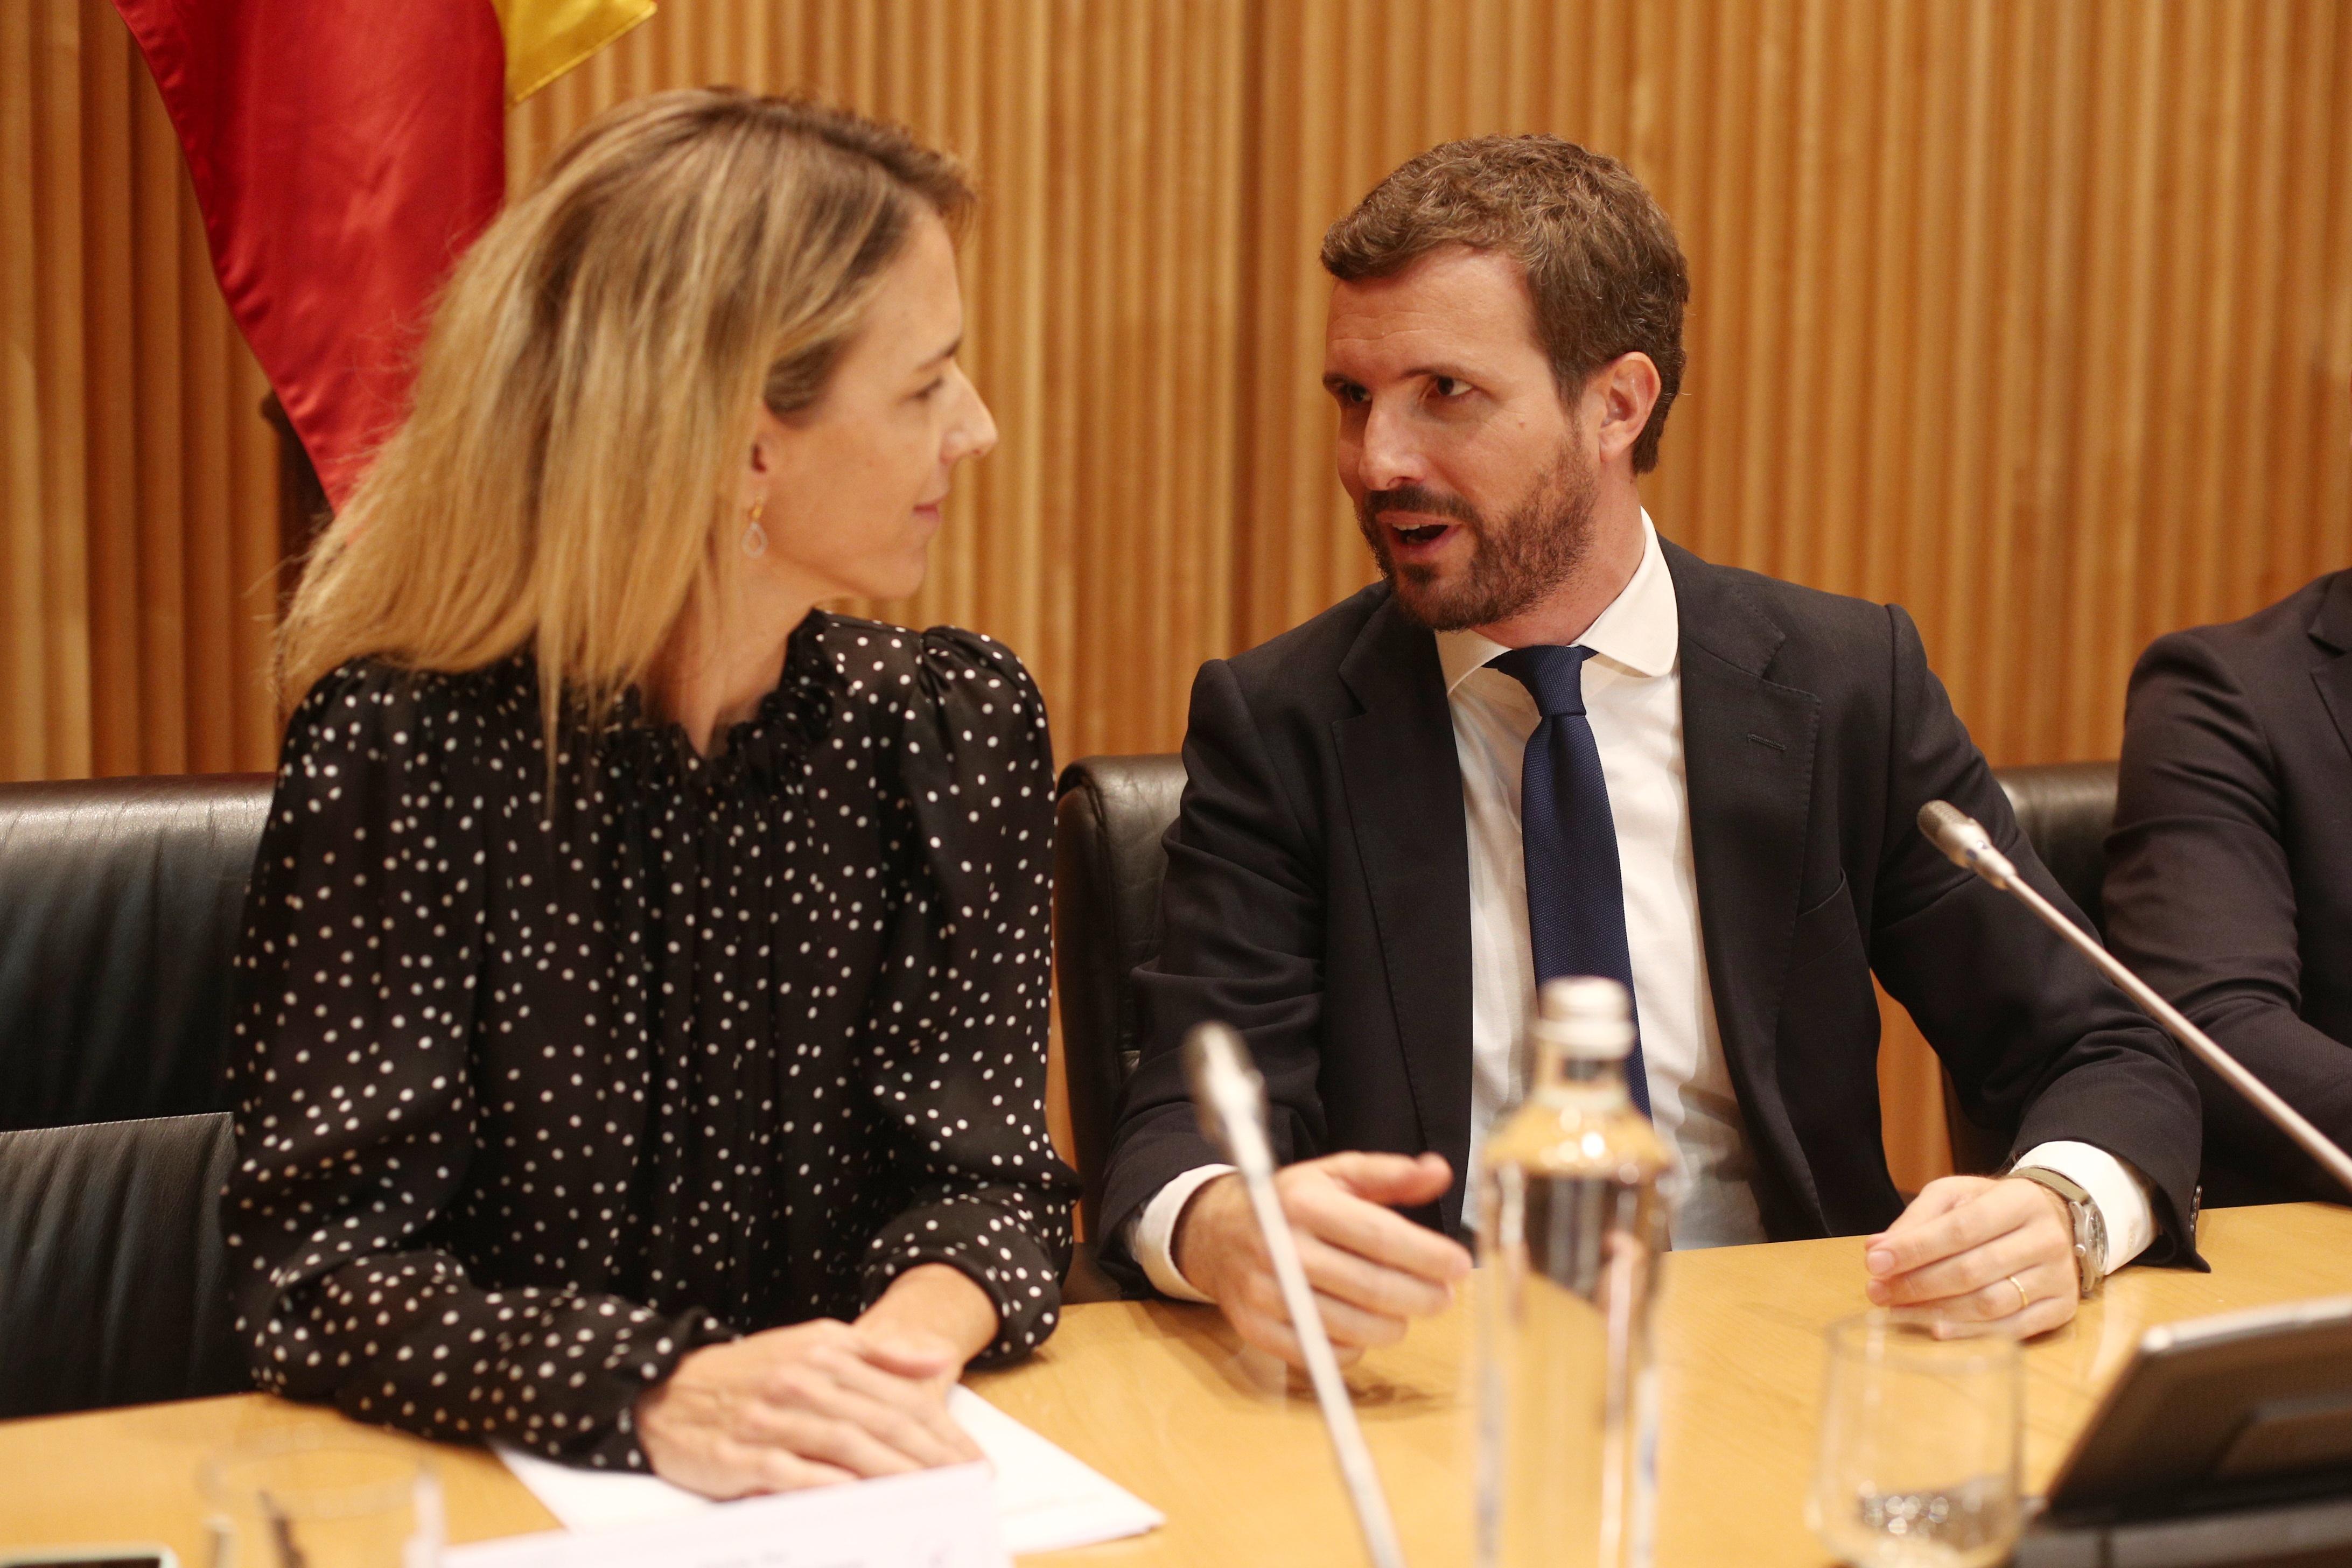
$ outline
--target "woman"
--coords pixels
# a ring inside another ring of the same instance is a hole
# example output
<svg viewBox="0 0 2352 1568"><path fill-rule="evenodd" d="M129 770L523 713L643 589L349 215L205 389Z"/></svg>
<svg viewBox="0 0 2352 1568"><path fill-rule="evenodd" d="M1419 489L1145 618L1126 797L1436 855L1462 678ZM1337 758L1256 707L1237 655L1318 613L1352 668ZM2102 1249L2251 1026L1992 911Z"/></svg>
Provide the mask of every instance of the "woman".
<svg viewBox="0 0 2352 1568"><path fill-rule="evenodd" d="M1044 1132L1052 766L1041 700L1017 659L984 637L947 628L919 634L815 611L820 597L912 593L956 465L994 445L991 416L955 362L962 319L950 234L971 201L955 164L893 130L808 105L712 89L639 100L589 127L459 264L425 350L412 413L318 549L284 627L280 662L293 710L241 954L239 1164L224 1197L241 1330L264 1387L433 1436L503 1439L595 1466L645 1468L715 1497L824 1483L974 1458L943 1400L967 1358L1019 1355L1053 1328L1072 1182Z"/></svg>

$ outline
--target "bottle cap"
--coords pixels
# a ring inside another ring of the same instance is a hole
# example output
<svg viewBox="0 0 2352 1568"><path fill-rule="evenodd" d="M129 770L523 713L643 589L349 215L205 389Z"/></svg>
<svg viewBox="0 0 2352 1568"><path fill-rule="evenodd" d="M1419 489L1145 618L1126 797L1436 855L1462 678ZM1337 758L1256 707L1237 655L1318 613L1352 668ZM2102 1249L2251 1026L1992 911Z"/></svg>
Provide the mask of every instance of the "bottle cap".
<svg viewBox="0 0 2352 1568"><path fill-rule="evenodd" d="M1539 989L1538 1016L1531 1028L1538 1043L1556 1047L1575 1059L1621 1062L1630 1055L1635 1039L1627 989L1615 980L1595 977L1576 977L1546 981Z"/></svg>

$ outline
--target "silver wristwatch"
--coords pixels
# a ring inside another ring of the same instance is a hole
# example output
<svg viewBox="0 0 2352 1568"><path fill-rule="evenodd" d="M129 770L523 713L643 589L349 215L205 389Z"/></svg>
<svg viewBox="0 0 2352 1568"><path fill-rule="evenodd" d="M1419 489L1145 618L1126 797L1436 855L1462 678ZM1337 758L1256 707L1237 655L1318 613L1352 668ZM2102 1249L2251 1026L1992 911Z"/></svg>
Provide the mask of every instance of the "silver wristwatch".
<svg viewBox="0 0 2352 1568"><path fill-rule="evenodd" d="M2065 1203L2072 1226L2074 1256L2080 1296L2086 1300L2099 1296L2104 1285L2109 1242L2104 1219L2095 1201L2083 1186L2064 1175L2037 1166L2012 1169L2008 1174L2041 1184L2059 1195Z"/></svg>

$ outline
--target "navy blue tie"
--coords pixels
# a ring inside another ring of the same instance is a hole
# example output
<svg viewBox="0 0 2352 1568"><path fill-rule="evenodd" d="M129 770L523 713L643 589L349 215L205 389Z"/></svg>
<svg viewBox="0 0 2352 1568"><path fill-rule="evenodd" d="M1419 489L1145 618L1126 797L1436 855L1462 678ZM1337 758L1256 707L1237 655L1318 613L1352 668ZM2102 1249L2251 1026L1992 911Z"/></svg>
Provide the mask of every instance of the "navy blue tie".
<svg viewBox="0 0 2352 1568"><path fill-rule="evenodd" d="M1522 682L1542 717L1526 745L1521 788L1522 835L1532 952L1537 984L1565 976L1604 976L1633 989L1620 861L1604 775L1581 692L1581 668L1592 650L1582 647L1540 646L1510 649L1492 659L1491 666ZM1633 1104L1647 1117L1650 1106L1636 1015L1636 1043L1625 1068Z"/></svg>

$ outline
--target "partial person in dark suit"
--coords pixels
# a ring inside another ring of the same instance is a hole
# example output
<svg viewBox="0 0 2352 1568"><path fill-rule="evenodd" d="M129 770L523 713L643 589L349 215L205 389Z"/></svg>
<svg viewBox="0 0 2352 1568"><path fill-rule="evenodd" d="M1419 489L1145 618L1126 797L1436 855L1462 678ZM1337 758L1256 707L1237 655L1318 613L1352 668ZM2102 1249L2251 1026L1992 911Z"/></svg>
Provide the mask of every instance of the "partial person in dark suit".
<svg viewBox="0 0 2352 1568"><path fill-rule="evenodd" d="M2352 1143L2352 572L2335 572L2242 621L2176 632L2153 643L2132 675L2105 896L2111 946L2196 1023L2338 1143ZM2189 1064L2205 1095L2204 1188L2210 1204L2244 1204L2314 1198L2344 1203L2343 1188L2207 1068Z"/></svg>
<svg viewBox="0 0 2352 1568"><path fill-rule="evenodd" d="M1326 383L1337 404L1339 469L1384 580L1253 652L1204 666L1192 692L1181 817L1170 835L1160 958L1137 973L1149 1042L1125 1097L1105 1180L1106 1260L1133 1283L1219 1304L1248 1342L1297 1353L1237 1185L1196 1129L1177 1057L1184 1033L1207 1017L1240 1027L1267 1079L1285 1201L1334 1337L1349 1348L1389 1342L1444 1302L1466 1267L1464 1173L1501 1103L1538 981L1562 972L1614 974L1633 989L1640 1041L1628 1079L1684 1163L1677 1247L1865 1233L1866 1293L1954 1332L2036 1332L2070 1320L2079 1293L2131 1258L2192 1262L2197 1098L2169 1042L2053 936L1923 840L1914 814L1939 796L1977 816L2043 892L2063 905L1937 680L1905 613L1710 564L1659 537L1638 496L1682 374L1686 270L1667 218L1622 165L1552 137L1453 142L1406 163L1329 231ZM1977 1120L2013 1130L2021 1179L1945 1178L1905 1207L1886 1169L1880 1130L1873 973L1919 1018Z"/></svg>

